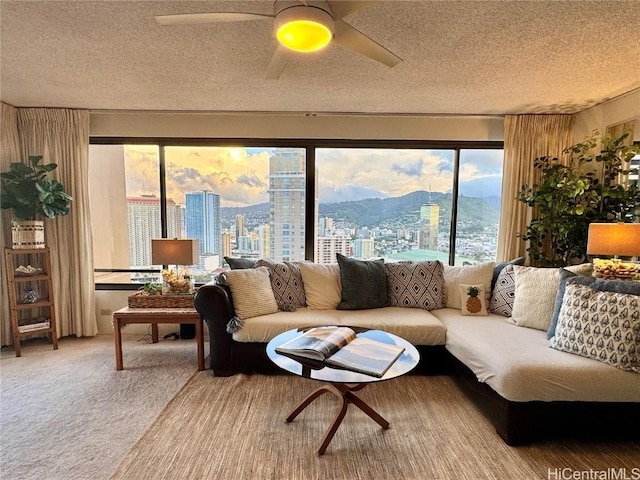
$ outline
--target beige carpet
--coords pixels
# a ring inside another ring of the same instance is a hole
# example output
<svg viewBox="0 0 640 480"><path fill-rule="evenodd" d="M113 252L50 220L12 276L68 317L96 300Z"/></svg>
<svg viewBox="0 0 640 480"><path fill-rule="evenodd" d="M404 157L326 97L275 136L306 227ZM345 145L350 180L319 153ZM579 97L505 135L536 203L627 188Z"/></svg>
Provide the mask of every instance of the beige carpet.
<svg viewBox="0 0 640 480"><path fill-rule="evenodd" d="M331 395L323 395L289 424L283 420L298 401L317 387L319 383L291 376L239 376L228 378L215 378L207 371L195 375L167 406L153 425L131 450L112 478L117 479L328 479L421 479L549 479L549 471L566 472L625 468L630 479L634 468L640 468L640 443L550 442L515 448L505 445L490 425L461 393L450 378L409 376L370 386L358 393L392 423L390 429L384 430L352 405L324 456L318 456L316 452L326 429L337 411L337 399Z"/></svg>

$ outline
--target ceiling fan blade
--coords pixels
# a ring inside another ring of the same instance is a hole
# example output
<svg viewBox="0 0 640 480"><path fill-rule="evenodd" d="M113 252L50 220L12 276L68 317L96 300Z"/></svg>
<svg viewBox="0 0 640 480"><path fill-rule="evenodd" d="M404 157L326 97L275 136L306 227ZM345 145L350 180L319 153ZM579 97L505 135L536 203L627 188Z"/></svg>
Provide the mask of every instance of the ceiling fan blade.
<svg viewBox="0 0 640 480"><path fill-rule="evenodd" d="M334 41L338 44L386 65L392 68L403 60L352 26L341 20L335 20L335 34Z"/></svg>
<svg viewBox="0 0 640 480"><path fill-rule="evenodd" d="M268 79L277 80L287 65L289 60L288 49L280 44L274 53L272 58L265 78Z"/></svg>
<svg viewBox="0 0 640 480"><path fill-rule="evenodd" d="M199 13L189 14L161 15L155 16L156 21L162 25L174 25L199 24L225 22L233 22L257 20L272 19L274 15L236 12L217 12L215 13Z"/></svg>
<svg viewBox="0 0 640 480"><path fill-rule="evenodd" d="M329 5L333 14L333 19L342 19L348 15L354 12L374 3L376 2L371 1L353 1L335 0L331 0L327 2Z"/></svg>

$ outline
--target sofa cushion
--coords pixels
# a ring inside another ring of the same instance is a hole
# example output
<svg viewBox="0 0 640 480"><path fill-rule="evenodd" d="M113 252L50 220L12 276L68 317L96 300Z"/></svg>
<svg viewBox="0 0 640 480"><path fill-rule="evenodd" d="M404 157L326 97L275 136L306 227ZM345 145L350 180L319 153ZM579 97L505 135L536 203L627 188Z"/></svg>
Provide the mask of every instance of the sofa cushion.
<svg viewBox="0 0 640 480"><path fill-rule="evenodd" d="M573 282L571 278L567 284L554 336L550 341L550 346L555 349L607 363L621 369L640 373L640 364L638 358L640 342L640 295L599 290Z"/></svg>
<svg viewBox="0 0 640 480"><path fill-rule="evenodd" d="M277 312L279 310L271 287L271 283L269 277L269 270L263 266L256 268L248 269L232 270L223 274L224 281L230 288L236 315L242 320L254 317Z"/></svg>
<svg viewBox="0 0 640 480"><path fill-rule="evenodd" d="M515 296L515 274L512 264L508 264L501 270L493 287L489 307L489 312L507 317L511 317L512 313Z"/></svg>
<svg viewBox="0 0 640 480"><path fill-rule="evenodd" d="M460 284L483 285L485 289L486 300L488 300L495 263L493 262L482 263L482 264L462 266L454 266L444 265L444 276L446 296L446 307L461 309Z"/></svg>
<svg viewBox="0 0 640 480"><path fill-rule="evenodd" d="M338 253L337 258L340 271L341 289L341 300L337 308L341 310L356 310L378 308L385 306L387 302L387 282L384 263L384 259L366 261L347 257Z"/></svg>
<svg viewBox="0 0 640 480"><path fill-rule="evenodd" d="M519 402L538 401L638 402L640 398L640 375L618 369L601 362L549 348L545 332L536 329L522 328L505 322L503 317L494 314L484 317L463 317L458 310L446 308L430 312L444 323L447 330L446 349L471 369L479 381L488 385L507 400Z"/></svg>
<svg viewBox="0 0 640 480"><path fill-rule="evenodd" d="M483 285L474 285L460 284L461 306L461 314L464 316L484 316L488 315L486 304L486 296Z"/></svg>
<svg viewBox="0 0 640 480"><path fill-rule="evenodd" d="M338 264L317 264L309 262L299 262L299 266L303 280L306 301L307 305L310 309L317 310L336 309L341 300L341 291L340 270Z"/></svg>
<svg viewBox="0 0 640 480"><path fill-rule="evenodd" d="M293 312L282 312L251 318L245 321L243 327L233 334L233 339L240 342L255 342L266 343L277 335L290 329L296 328L327 325L338 325L378 329L400 336L415 345L444 345L446 338L446 331L444 325L430 312L420 309L410 309L399 307L385 307L369 310L312 310L308 308L300 308Z"/></svg>
<svg viewBox="0 0 640 480"><path fill-rule="evenodd" d="M444 285L443 264L438 261L399 261L401 262L386 263L385 268L387 279L387 306L394 306L412 308L422 308L426 310L431 310L444 307L446 303Z"/></svg>
<svg viewBox="0 0 640 480"><path fill-rule="evenodd" d="M292 311L297 308L306 306L305 292L301 272L297 263L284 262L282 263L275 263L262 259L257 261L256 266L264 266L269 269L271 285L276 301L280 310L287 311Z"/></svg>

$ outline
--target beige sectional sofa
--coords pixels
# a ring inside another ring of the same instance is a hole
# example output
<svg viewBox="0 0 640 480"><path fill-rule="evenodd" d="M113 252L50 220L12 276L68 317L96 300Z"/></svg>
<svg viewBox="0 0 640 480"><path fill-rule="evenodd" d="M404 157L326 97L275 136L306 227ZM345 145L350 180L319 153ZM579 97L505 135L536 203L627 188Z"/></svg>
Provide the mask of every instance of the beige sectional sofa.
<svg viewBox="0 0 640 480"><path fill-rule="evenodd" d="M636 419L640 422L640 375L628 367L618 368L602 361L550 348L546 331L517 325L512 318L506 316L499 300L496 307L503 315L488 312L480 315L464 314L464 285L471 283L483 286L483 308L491 310L497 285L493 288L497 275L493 264L475 267L443 267L442 298L435 298L438 308L431 309L388 306L350 310L334 308L315 309L310 305L282 311L282 306L272 313L238 319L234 301L234 285L213 283L202 286L196 294L195 305L208 323L211 343L211 367L215 376L226 376L241 372L274 373L278 371L266 356L265 344L277 334L290 329L324 325L345 325L384 330L406 338L422 353L418 373L447 373L452 375L493 422L499 435L509 444L520 444L551 435L579 434L633 437L638 435L638 429L630 427ZM511 271L518 268L522 275L541 273L522 267L509 267ZM640 342L640 319L636 336L631 342ZM251 296L260 290L250 286ZM416 299L404 299L400 301L410 304ZM269 273L272 281L275 273L272 269ZM520 313L527 306L520 303ZM558 283L551 290L558 292Z"/></svg>

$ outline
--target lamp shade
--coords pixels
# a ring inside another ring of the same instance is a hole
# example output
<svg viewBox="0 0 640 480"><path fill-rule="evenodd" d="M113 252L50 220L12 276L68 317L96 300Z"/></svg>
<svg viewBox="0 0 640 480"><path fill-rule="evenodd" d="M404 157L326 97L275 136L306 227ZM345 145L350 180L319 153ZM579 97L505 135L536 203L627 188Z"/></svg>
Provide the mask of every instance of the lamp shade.
<svg viewBox="0 0 640 480"><path fill-rule="evenodd" d="M589 225L588 238L587 253L591 255L640 256L640 223L593 223Z"/></svg>
<svg viewBox="0 0 640 480"><path fill-rule="evenodd" d="M152 264L157 265L192 265L199 263L199 243L198 239L152 239Z"/></svg>

